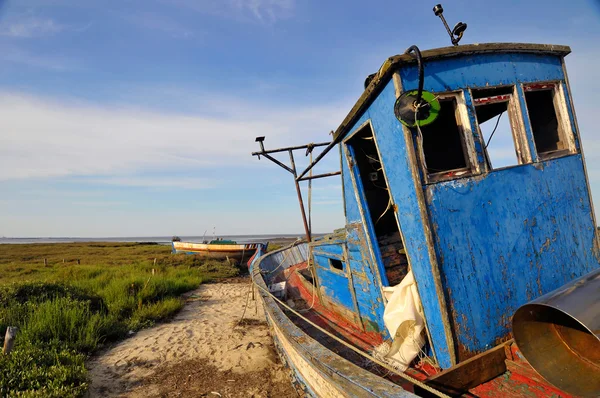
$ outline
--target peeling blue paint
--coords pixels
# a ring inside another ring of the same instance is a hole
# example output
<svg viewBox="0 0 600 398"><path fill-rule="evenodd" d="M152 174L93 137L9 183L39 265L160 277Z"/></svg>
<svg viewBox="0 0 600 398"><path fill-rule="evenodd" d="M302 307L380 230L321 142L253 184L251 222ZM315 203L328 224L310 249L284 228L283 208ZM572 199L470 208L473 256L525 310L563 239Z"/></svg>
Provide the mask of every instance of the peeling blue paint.
<svg viewBox="0 0 600 398"><path fill-rule="evenodd" d="M489 173L485 178L475 177L435 184L426 188L430 220L436 236L435 246L444 285L452 315L453 329L458 344L466 351L473 353L482 351L495 345L496 340L509 338L511 316L519 306L597 268L599 264L592 251L595 231L581 155L572 155L541 163L541 169L533 165L518 166Z"/></svg>

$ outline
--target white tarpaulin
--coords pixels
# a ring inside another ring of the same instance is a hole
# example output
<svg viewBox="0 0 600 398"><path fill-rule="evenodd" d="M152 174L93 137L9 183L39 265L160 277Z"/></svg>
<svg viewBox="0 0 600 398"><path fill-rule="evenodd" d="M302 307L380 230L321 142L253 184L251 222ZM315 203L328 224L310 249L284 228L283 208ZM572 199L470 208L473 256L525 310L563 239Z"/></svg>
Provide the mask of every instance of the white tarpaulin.
<svg viewBox="0 0 600 398"><path fill-rule="evenodd" d="M387 329L393 340L391 344L386 344L390 349L385 352L379 351L379 354L384 356L385 360L401 371L405 370L411 362L418 354L424 343L423 331L425 327L421 304L412 272L410 270L401 283L393 287L388 287L384 289L388 300L384 313L384 322Z"/></svg>

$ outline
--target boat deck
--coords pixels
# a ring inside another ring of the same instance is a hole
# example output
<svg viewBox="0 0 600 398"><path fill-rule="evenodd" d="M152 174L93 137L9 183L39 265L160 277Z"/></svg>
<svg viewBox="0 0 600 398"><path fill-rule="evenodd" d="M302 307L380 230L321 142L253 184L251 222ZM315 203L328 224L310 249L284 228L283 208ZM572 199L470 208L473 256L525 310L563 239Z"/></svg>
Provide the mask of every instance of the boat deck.
<svg viewBox="0 0 600 398"><path fill-rule="evenodd" d="M538 398L555 397L571 397L542 379L521 356L513 342L508 342L449 369L442 371L417 358L405 373L432 386L452 396L481 397L534 397ZM305 261L286 269L274 278L273 282L287 281L287 303L306 318L342 340L346 343L369 353L383 341L379 334L366 332L360 326L332 311L329 304L325 305L320 301ZM399 376L372 362L281 306L287 316L305 333L333 352L360 367L397 384L406 390L427 397L427 392L419 390Z"/></svg>

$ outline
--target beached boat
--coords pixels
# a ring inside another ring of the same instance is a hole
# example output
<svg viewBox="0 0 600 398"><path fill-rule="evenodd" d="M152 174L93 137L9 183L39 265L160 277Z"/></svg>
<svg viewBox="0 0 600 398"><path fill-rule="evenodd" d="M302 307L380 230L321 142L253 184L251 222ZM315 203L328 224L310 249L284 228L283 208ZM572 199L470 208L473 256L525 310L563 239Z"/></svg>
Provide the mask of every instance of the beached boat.
<svg viewBox="0 0 600 398"><path fill-rule="evenodd" d="M454 46L420 52L414 45L406 53L387 59L378 72L367 79L365 91L328 143L265 150L263 137L257 137L261 150L252 154L274 161L294 176L307 240L264 255L261 250L251 263L251 275L257 287L281 358L291 369L300 392L315 397L397 397L412 396L541 397L600 396L600 242L564 58L571 50L563 45L509 44L457 45L466 26L459 25L450 33ZM346 227L324 238L312 239L299 185L301 181L341 174ZM342 169L332 173L311 175L312 166L337 145ZM311 151L325 147L302 173L295 169L294 150ZM510 163L496 149L497 140L510 144ZM273 157L276 152L290 153L290 166ZM506 112L509 123L497 130L500 118ZM435 6L436 15L442 16L441 6Z"/></svg>
<svg viewBox="0 0 600 398"><path fill-rule="evenodd" d="M240 264L247 261L253 257L260 247L265 252L269 242L258 242L238 244L234 241L216 239L209 242L201 243L174 241L172 243L172 253L180 253L200 255L208 258L221 259L228 259Z"/></svg>

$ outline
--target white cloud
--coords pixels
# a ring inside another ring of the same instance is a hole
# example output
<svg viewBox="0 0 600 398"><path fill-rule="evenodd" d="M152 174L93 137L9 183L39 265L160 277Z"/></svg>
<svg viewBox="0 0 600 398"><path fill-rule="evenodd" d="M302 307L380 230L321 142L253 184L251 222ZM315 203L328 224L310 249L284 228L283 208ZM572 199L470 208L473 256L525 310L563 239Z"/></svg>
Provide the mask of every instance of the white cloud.
<svg viewBox="0 0 600 398"><path fill-rule="evenodd" d="M31 17L22 20L18 20L7 23L0 30L0 35L16 38L29 38L47 36L55 34L63 30L64 26L57 23L54 20L46 18L39 18Z"/></svg>
<svg viewBox="0 0 600 398"><path fill-rule="evenodd" d="M18 179L81 176L92 176L107 184L120 185L198 187L210 185L211 181L186 178L186 174L206 168L237 166L261 167L263 162L257 162L249 155L255 148L254 137L261 135L267 135L268 148L278 145L291 145L330 138L326 132L335 127L344 116L338 107L326 106L277 108L233 101L229 103L233 108L224 116L205 116L172 114L129 107L109 107L8 93L0 93L0 181ZM166 175L178 170L179 181L143 176L157 171Z"/></svg>

